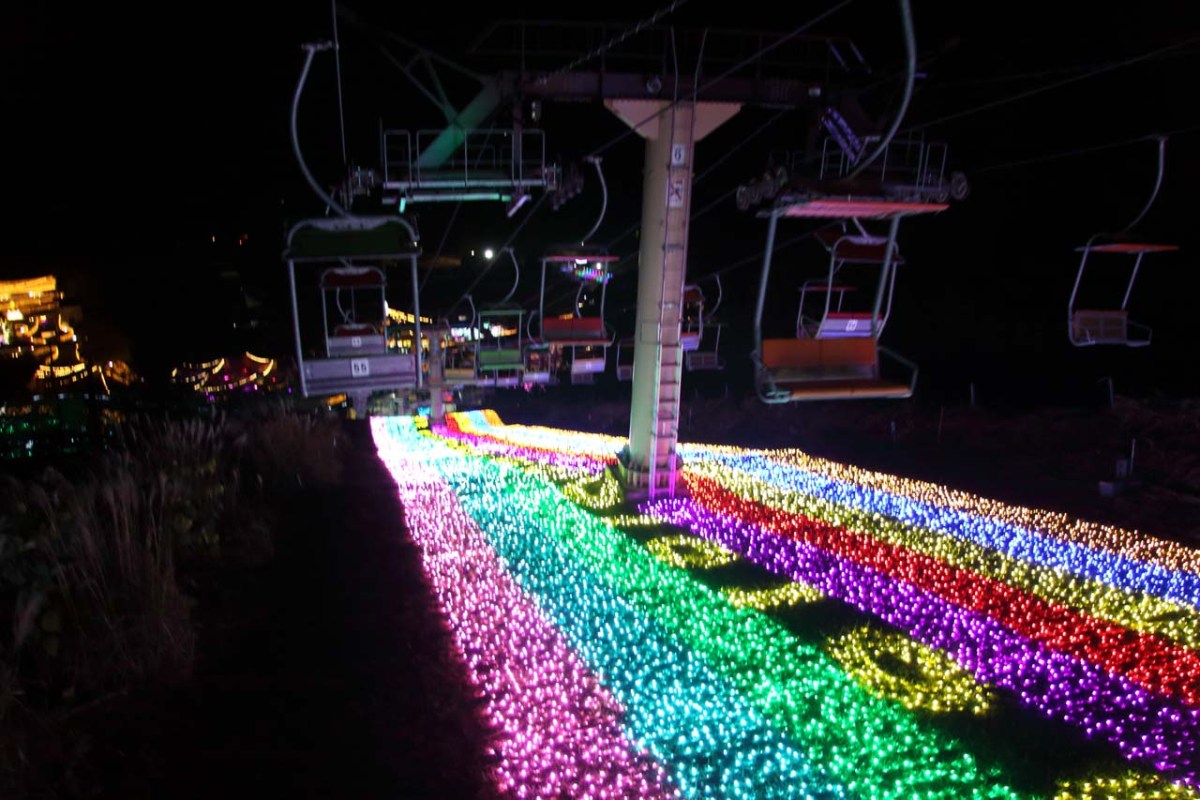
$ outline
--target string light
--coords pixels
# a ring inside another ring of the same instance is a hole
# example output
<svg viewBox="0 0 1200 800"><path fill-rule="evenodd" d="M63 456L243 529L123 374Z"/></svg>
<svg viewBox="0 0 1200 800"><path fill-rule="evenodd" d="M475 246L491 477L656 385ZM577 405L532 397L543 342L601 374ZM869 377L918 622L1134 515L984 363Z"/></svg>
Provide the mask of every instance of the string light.
<svg viewBox="0 0 1200 800"><path fill-rule="evenodd" d="M722 455L717 463L694 462L688 469L695 474L723 481L722 463L736 470L757 487L755 497L774 508L777 488L803 501L807 515L827 520L839 515L854 526L871 530L875 535L941 559L953 565L970 568L1046 599L1137 630L1157 633L1195 650L1200 646L1200 615L1188 606L1164 600L1147 592L1119 588L1108 583L1023 560L988 546L987 521L957 512L953 519L938 518L943 509L920 510L889 494L863 491L801 472L783 470L766 460L750 455L734 460ZM896 522L875 526L880 514L890 517Z"/></svg>
<svg viewBox="0 0 1200 800"><path fill-rule="evenodd" d="M842 797L841 789L818 775L806 758L709 667L704 659L684 648L610 586L573 562L561 539L579 534L578 522L613 531L558 495L553 503L546 491L532 491L538 480L515 468L446 448L444 457L422 456L418 461L425 469L436 469L453 489L463 510L469 513L521 587L532 594L584 661L626 709L624 721L632 737L664 765L673 783L687 796L741 798ZM379 449L414 447L415 431L395 421L376 429ZM541 525L552 526L555 536L548 536Z"/></svg>
<svg viewBox="0 0 1200 800"><path fill-rule="evenodd" d="M1066 542L1078 543L1091 548L1172 570L1183 570L1200 577L1200 552L1179 543L1105 525L1074 519L1063 513L1016 506L943 486L855 468L811 457L795 449L770 452L772 460L822 473L869 488L876 488L950 509L965 511L1013 527L1020 528Z"/></svg>
<svg viewBox="0 0 1200 800"><path fill-rule="evenodd" d="M568 646L556 629L505 570L475 525L462 511L448 485L422 464L422 458L434 455L429 448L413 447L415 436L403 438L408 447L400 447L385 431L385 423L372 417L372 429L382 459L398 485L406 528L422 548L423 566L450 621L459 653L469 668L496 734L492 737L498 762L494 777L501 795L525 798L591 797L596 798L661 798L675 795L659 766L621 733L622 709Z"/></svg>
<svg viewBox="0 0 1200 800"><path fill-rule="evenodd" d="M1194 607L1200 604L1200 577L1167 564L1136 560L1106 548L1104 538L1078 542L1034 531L1015 522L998 519L994 502L979 500L974 508L957 492L957 506L946 508L927 500L915 501L904 492L913 489L906 480L865 472L860 475L868 485L859 486L848 480L834 479L793 465L731 448L723 448L713 458L773 484L831 502L886 515L1000 551L1011 556L1100 581L1116 587L1149 593ZM1081 540L1089 525L1079 524L1063 526ZM1126 550L1139 551L1127 542L1145 538L1125 531ZM849 473L845 468L836 468L836 473ZM1024 516L1037 517L1032 511Z"/></svg>
<svg viewBox="0 0 1200 800"><path fill-rule="evenodd" d="M621 505L620 487L610 469L623 438L504 423L493 411L447 415L447 424L422 435L416 425L387 434L406 448L438 447L442 457L411 462L415 471L437 471L495 555L617 703L628 742L649 751L685 796L773 796L762 771L790 769L810 793L869 797L1014 796L1001 766L982 770L967 752L913 712L985 712L994 686L1041 715L1073 725L1086 738L1111 742L1125 758L1152 767L1156 773L1060 782L1056 797L1195 797L1200 746L1200 615L1200 556L1178 545L1044 511L1014 507L940 487L823 461L795 451L750 451L721 446L680 445L690 499L641 504L638 514L604 516ZM844 602L900 633L860 625L821 649L803 642L763 612L822 600ZM700 737L676 705L687 695L691 670L700 670L708 687L764 734L748 747L743 721ZM703 553L740 559L795 582L770 587L709 589L685 570L711 568ZM698 538L654 537L644 546L619 529L643 530L664 525L682 527ZM669 651L677 666L667 679L645 666ZM689 747L667 745L672 735L646 721L670 719ZM741 773L720 768L731 757Z"/></svg>
<svg viewBox="0 0 1200 800"><path fill-rule="evenodd" d="M1135 773L1131 773L1122 777L1105 777L1082 779L1061 783L1052 800L1195 800L1199 795L1185 787L1165 782L1159 776Z"/></svg>
<svg viewBox="0 0 1200 800"><path fill-rule="evenodd" d="M943 653L924 646L900 634L884 632L868 626L863 626L840 637L829 645L829 652L847 671L879 696L895 700L911 710L923 709L936 713L964 711L981 716L989 709L991 698L986 688L979 685L971 674L965 671ZM883 666L890 661L892 669Z"/></svg>
<svg viewBox="0 0 1200 800"><path fill-rule="evenodd" d="M1012 690L1020 702L1053 719L1061 720L1079 728L1086 737L1111 741L1127 758L1147 762L1180 783L1197 784L1196 762L1200 748L1200 712L1150 693L1096 666L1040 646L991 619L947 602L903 580L894 580L874 570L795 539L779 536L725 513L713 511L692 500L662 500L643 507L643 512L665 517L675 524L718 542L772 572L813 585L832 598L839 599L906 632L915 640L944 652L984 684Z"/></svg>
<svg viewBox="0 0 1200 800"><path fill-rule="evenodd" d="M1148 634L1140 634L1044 600L973 571L959 568L904 546L846 527L848 516L833 514L828 522L805 513L805 498L784 494L743 477L730 476L730 490L713 479L687 475L687 486L705 507L757 524L765 529L810 543L832 554L852 560L895 579L904 580L958 606L983 614L1032 639L1058 651L1091 661L1154 692L1175 697L1192 706L1200 705L1200 654ZM879 515L856 520L875 532L892 525ZM756 502L759 494L770 494L774 506Z"/></svg>
<svg viewBox="0 0 1200 800"><path fill-rule="evenodd" d="M682 569L708 569L726 565L738 559L737 555L716 543L686 534L657 537L646 542L645 547L653 555L665 564Z"/></svg>
<svg viewBox="0 0 1200 800"><path fill-rule="evenodd" d="M805 584L794 582L763 589L751 590L732 586L723 591L727 599L733 606L751 608L761 611L811 604L820 601L823 597L819 590Z"/></svg>
<svg viewBox="0 0 1200 800"><path fill-rule="evenodd" d="M570 604L558 614L585 617L589 633L576 644L583 649L597 646L596 630L612 631L612 610L589 608L593 595L616 591L692 653L698 654L745 698L804 747L811 761L862 796L908 798L930 792L952 791L957 796L998 797L1015 796L997 772L984 773L961 747L913 719L906 710L870 695L818 648L800 643L790 632L757 612L736 608L682 571L665 568L634 541L568 502L559 491L532 475L482 457L447 477L467 510L519 576L534 571L539 580L570 585ZM741 749L723 741L721 754ZM648 646L638 637L639 662ZM603 583L589 584L592 569ZM535 590L544 603L551 602L541 588ZM673 769L671 775L683 785L684 780ZM597 667L598 674L611 674L609 669ZM532 587L534 580L522 580L522 585Z"/></svg>

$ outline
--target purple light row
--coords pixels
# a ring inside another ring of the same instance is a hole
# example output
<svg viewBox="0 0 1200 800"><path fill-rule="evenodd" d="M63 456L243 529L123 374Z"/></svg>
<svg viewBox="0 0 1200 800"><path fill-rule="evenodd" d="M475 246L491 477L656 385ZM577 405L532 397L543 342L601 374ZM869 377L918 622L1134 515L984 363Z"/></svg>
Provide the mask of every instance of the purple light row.
<svg viewBox="0 0 1200 800"><path fill-rule="evenodd" d="M1100 738L1115 744L1126 758L1149 763L1172 780L1200 787L1197 769L1200 752L1200 712L1165 697L1153 695L1096 666L1037 645L984 616L961 609L907 583L891 580L868 568L862 567L801 542L765 532L761 528L702 508L692 501L666 500L641 505L642 512L688 528L702 537L714 540L774 573L800 581L908 632L913 639L946 652L983 683L1008 689L1046 716L1079 727L1090 738Z"/></svg>

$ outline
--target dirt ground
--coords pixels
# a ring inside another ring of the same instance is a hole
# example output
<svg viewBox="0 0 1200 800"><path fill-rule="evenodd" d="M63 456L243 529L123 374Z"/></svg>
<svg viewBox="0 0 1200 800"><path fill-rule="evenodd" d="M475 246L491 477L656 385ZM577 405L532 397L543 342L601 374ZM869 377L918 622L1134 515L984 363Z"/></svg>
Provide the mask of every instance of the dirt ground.
<svg viewBox="0 0 1200 800"><path fill-rule="evenodd" d="M366 422L349 422L343 487L309 495L289 511L280 536L281 552L274 563L210 581L196 609L200 663L189 687L125 699L97 709L89 724L101 773L94 777L95 796L125 800L227 800L279 798L474 800L491 796L484 777L487 734L435 597L421 570L419 551L404 534L394 484L374 454Z"/></svg>

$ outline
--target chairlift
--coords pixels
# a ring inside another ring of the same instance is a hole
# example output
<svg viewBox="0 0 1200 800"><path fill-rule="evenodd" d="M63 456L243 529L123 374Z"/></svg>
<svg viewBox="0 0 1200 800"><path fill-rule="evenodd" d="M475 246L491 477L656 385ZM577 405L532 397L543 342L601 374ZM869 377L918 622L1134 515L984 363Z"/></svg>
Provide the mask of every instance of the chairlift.
<svg viewBox="0 0 1200 800"><path fill-rule="evenodd" d="M421 324L417 280L417 258L420 253L412 227L400 217L350 217L301 220L289 231L286 250L300 388L304 397L348 393L362 407L371 391L414 389L422 384ZM398 335L390 336L386 275L379 262L406 259L409 263L413 294L411 320ZM322 329L320 353L312 346L311 323L301 317L297 274L301 265L322 265L316 287L320 296Z"/></svg>
<svg viewBox="0 0 1200 800"><path fill-rule="evenodd" d="M1128 306L1132 291L1145 256L1151 253L1173 252L1179 249L1176 245L1150 242L1132 232L1153 205L1160 191L1165 171L1165 137L1156 137L1158 145L1158 169L1154 187L1148 200L1136 218L1118 234L1094 234L1084 246L1075 250L1082 254L1069 302L1068 336L1071 344L1078 348L1096 345L1116 345L1130 347L1142 347L1151 344L1152 329L1128 318ZM1116 308L1080 308L1078 304L1079 291L1087 265L1093 254L1110 254L1135 257L1120 306Z"/></svg>
<svg viewBox="0 0 1200 800"><path fill-rule="evenodd" d="M546 345L528 341L524 347L523 360L522 383L526 385L543 385L555 383L554 375L557 366L550 348Z"/></svg>
<svg viewBox="0 0 1200 800"><path fill-rule="evenodd" d="M441 336L442 372L444 384L454 386L463 386L473 383L477 376L478 355L477 351L479 334L476 322L476 311L473 299L469 294L464 297L469 306L469 313L445 320L445 329L435 334Z"/></svg>
<svg viewBox="0 0 1200 800"><path fill-rule="evenodd" d="M475 326L478 332L476 347L477 372L481 383L497 388L513 388L521 385L525 362L525 311L520 305L509 302L520 281L520 268L512 248L505 248L514 266L514 279L510 290L497 302L480 307L475 317Z"/></svg>
<svg viewBox="0 0 1200 800"><path fill-rule="evenodd" d="M684 349L684 367L688 372L705 371L722 371L725 367L725 361L720 354L720 342L722 323L716 322L713 318L723 299L723 288L719 274L712 276L716 282L717 300L707 312L701 304L700 329L695 345L690 349Z"/></svg>
<svg viewBox="0 0 1200 800"><path fill-rule="evenodd" d="M607 345L573 345L569 347L570 357L570 375L572 384L590 384L594 383L596 375L604 372L607 361Z"/></svg>
<svg viewBox="0 0 1200 800"><path fill-rule="evenodd" d="M889 296L898 254L895 246L902 217L944 211L950 198L962 200L969 192L964 176L946 178L948 148L942 143L926 142L922 136L906 141L894 139L911 97L913 44L910 29L905 36L910 59L905 97L889 131L868 155L850 120L844 127L828 114L822 122L832 134L824 149L817 179L797 178L776 195L770 208L758 213L770 219L754 321L755 388L762 402L770 404L829 399L912 397L917 376L916 364L879 345L884 295ZM788 338L763 338L763 317L779 218L838 220L855 226L856 232L826 244L830 251L831 264L825 292L825 311L813 335L802 337L804 312ZM864 335L860 317L831 317L834 279L841 263L860 256L880 265L880 276ZM887 237L873 237L862 227L861 220L889 220ZM882 371L881 355L900 369L904 379L894 379Z"/></svg>
<svg viewBox="0 0 1200 800"><path fill-rule="evenodd" d="M524 308L511 304L498 304L478 310L477 325L480 335L477 345L477 362L480 378L492 385L516 386L524 369Z"/></svg>
<svg viewBox="0 0 1200 800"><path fill-rule="evenodd" d="M611 277L610 266L618 257L607 253L604 249L584 245L557 248L543 256L538 316L539 330L538 342L548 346L553 354L568 355L572 382L586 383L594 380L594 375L604 371L608 347L613 345L614 337L605 324L604 315L607 285ZM547 272L553 269L578 285L570 309L554 308L557 303L547 298ZM583 292L589 289L600 288L596 313L583 313Z"/></svg>
<svg viewBox="0 0 1200 800"><path fill-rule="evenodd" d="M755 318L755 386L761 400L769 404L828 399L911 398L918 373L917 364L878 344L883 298L890 297L899 222L906 215L944 210L945 205L915 201L898 202L885 197L815 198L782 197L774 209L764 213L770 219ZM845 219L859 226L860 215L867 219L890 219L888 236L881 242L856 235L839 237L831 247L831 271L826 280L826 311L821 320L842 320L841 324L817 325L815 335L805 335L802 309L792 337L764 339L762 321L779 217L817 217ZM882 253L881 274L872 311L866 319L866 334L849 324L853 317L830 317L835 286L832 279L839 261L853 256L847 246L868 248L869 253L853 254L873 258ZM894 366L902 377L894 378L881 371L881 355L890 371Z"/></svg>
<svg viewBox="0 0 1200 800"><path fill-rule="evenodd" d="M690 284L683 287L680 340L681 350L686 353L698 349L703 333L704 321L704 295L700 287L694 284Z"/></svg>
<svg viewBox="0 0 1200 800"><path fill-rule="evenodd" d="M796 320L796 338L817 338L827 313L841 314L845 305L845 295L856 291L856 287L845 284L830 285L826 278L812 278L805 281L800 288L800 298ZM818 303L823 308L828 307L829 311L818 316L814 315L813 306ZM827 295L829 300L825 301Z"/></svg>

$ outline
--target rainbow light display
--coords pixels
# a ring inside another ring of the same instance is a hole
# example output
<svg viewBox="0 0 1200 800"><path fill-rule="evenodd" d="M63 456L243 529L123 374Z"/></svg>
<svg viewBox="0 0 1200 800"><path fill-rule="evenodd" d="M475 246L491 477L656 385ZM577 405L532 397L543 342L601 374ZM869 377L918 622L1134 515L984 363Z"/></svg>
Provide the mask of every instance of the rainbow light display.
<svg viewBox="0 0 1200 800"><path fill-rule="evenodd" d="M1200 560L1192 550L1144 536L815 459L794 451L751 451L728 447L684 445L686 498L627 504L612 468L620 439L536 427L508 426L488 411L451 414L443 427L403 418L371 421L379 454L397 481L407 527L419 547L494 736L494 786L505 797L906 798L1200 798ZM977 731L1022 713L1030 726L1052 725L1093 763L1069 758L1032 776L1008 727L998 730L994 748Z"/></svg>

